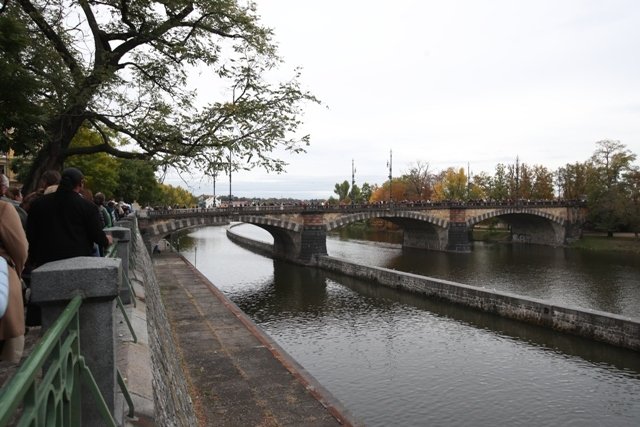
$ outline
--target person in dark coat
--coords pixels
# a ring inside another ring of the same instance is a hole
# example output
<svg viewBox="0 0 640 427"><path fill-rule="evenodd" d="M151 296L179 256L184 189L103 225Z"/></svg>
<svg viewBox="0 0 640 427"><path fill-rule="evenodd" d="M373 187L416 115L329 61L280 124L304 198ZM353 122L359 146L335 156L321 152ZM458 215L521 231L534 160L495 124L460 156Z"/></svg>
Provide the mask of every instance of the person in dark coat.
<svg viewBox="0 0 640 427"><path fill-rule="evenodd" d="M84 177L80 170L73 168L67 168L62 173L61 180L56 192L42 196L32 202L29 212L27 224L27 237L29 241L29 264L33 268L52 261L81 256L92 256L94 249L94 243L104 247L109 246L112 242L111 236L106 234L102 229L99 213L93 201L84 199L80 193L84 183Z"/></svg>

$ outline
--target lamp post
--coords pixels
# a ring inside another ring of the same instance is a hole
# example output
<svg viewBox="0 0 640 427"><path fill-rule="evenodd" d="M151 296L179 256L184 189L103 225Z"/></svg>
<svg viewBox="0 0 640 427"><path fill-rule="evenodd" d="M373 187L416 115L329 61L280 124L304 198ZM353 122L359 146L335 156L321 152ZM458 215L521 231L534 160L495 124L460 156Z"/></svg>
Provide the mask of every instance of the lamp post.
<svg viewBox="0 0 640 427"><path fill-rule="evenodd" d="M354 159L352 159L352 174L351 193L351 203L352 205L355 203L354 196L355 176L355 172L356 172L354 164Z"/></svg>
<svg viewBox="0 0 640 427"><path fill-rule="evenodd" d="M230 211L232 208L232 151L230 146L229 148L229 204L228 206Z"/></svg>
<svg viewBox="0 0 640 427"><path fill-rule="evenodd" d="M389 168L389 177L388 175L389 181L389 201L391 204L392 200L392 150L390 150L390 157L388 163L387 161L387 165Z"/></svg>
<svg viewBox="0 0 640 427"><path fill-rule="evenodd" d="M212 172L213 184L213 207L216 207L216 185L217 169L214 169L213 174Z"/></svg>

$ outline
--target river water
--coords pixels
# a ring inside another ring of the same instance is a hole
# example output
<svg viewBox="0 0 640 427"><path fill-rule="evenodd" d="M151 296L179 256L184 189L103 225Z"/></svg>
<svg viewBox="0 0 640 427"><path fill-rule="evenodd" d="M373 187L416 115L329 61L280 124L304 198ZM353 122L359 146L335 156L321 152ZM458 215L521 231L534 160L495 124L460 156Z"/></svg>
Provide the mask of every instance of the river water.
<svg viewBox="0 0 640 427"><path fill-rule="evenodd" d="M440 302L430 300L337 275L269 259L239 247L227 239L224 227L208 227L194 231L179 241L184 255L350 410L355 417L369 426L530 425L581 425L640 426L640 358L637 352L624 350ZM640 318L640 260L635 256L593 254L556 248L475 243L471 255L405 250L391 244L350 241L335 237L327 240L328 254L347 259L545 299L559 304L602 310ZM269 242L270 236L258 227L243 225L233 230L248 236Z"/></svg>

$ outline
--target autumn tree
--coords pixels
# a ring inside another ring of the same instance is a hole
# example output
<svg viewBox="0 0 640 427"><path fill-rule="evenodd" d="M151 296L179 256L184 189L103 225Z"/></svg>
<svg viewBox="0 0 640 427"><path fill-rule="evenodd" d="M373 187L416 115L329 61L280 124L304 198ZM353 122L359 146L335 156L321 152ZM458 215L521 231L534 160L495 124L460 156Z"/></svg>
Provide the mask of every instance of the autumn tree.
<svg viewBox="0 0 640 427"><path fill-rule="evenodd" d="M636 239L639 239L640 233L640 170L638 167L634 167L631 171L627 173L625 177L627 196L627 210L626 208L627 223L629 230L635 234Z"/></svg>
<svg viewBox="0 0 640 427"><path fill-rule="evenodd" d="M590 160L595 171L590 177L587 187L588 194L589 219L596 228L607 232L608 236L612 236L614 231L624 224L628 204L626 188L626 183L623 177L632 170L632 163L637 157L628 150L624 144L614 140L601 140L596 143L596 149Z"/></svg>
<svg viewBox="0 0 640 427"><path fill-rule="evenodd" d="M463 201L468 199L468 180L464 168L460 168L456 171L453 167L450 167L437 176L434 186L434 200L440 200Z"/></svg>
<svg viewBox="0 0 640 427"><path fill-rule="evenodd" d="M255 3L236 0L131 0L127 1L69 0L4 0L1 11L2 26L0 77L15 76L13 80L0 79L2 97L11 99L13 104L0 103L0 152L10 149L32 161L30 171L24 183L27 190L31 190L45 169L60 169L68 156L104 152L120 158L153 159L160 164L187 170L194 168L209 171L222 151L230 148L247 168L262 167L269 171L282 171L286 163L271 153L284 151L300 153L309 140L308 135L297 136L302 106L306 101L317 102L314 96L300 88L299 71L281 83L267 81L266 74L280 64L271 30L260 24ZM218 97L204 105L188 77L195 72L217 88ZM72 139L84 125L100 133L102 143L88 147L71 146ZM13 114L4 114L11 108L18 109ZM25 90L14 91L12 83ZM124 138L128 145L116 144Z"/></svg>
<svg viewBox="0 0 640 427"><path fill-rule="evenodd" d="M578 200L583 199L587 196L589 176L592 174L593 166L588 162L576 162L572 164L567 164L556 171L555 176L556 183L559 190L559 197L569 200Z"/></svg>
<svg viewBox="0 0 640 427"><path fill-rule="evenodd" d="M173 186L166 184L159 184L159 192L157 198L157 204L163 206L178 206L180 207L185 206L189 207L194 206L197 202L197 198L188 191L180 187Z"/></svg>
<svg viewBox="0 0 640 427"><path fill-rule="evenodd" d="M531 189L530 198L536 200L550 200L554 199L554 185L553 187L554 177L553 172L544 166L540 165L534 165L532 168L532 173L533 183Z"/></svg>
<svg viewBox="0 0 640 427"><path fill-rule="evenodd" d="M419 160L410 165L409 171L402 176L407 185L407 200L422 200L431 198L433 191L433 174L428 163Z"/></svg>
<svg viewBox="0 0 640 427"><path fill-rule="evenodd" d="M394 179L391 181L388 180L380 186L375 187L370 198L370 202L387 202L391 201L398 202L404 200L407 192L407 186L405 181L401 179Z"/></svg>
<svg viewBox="0 0 640 427"><path fill-rule="evenodd" d="M493 186L493 181L492 177L483 171L474 175L472 178L472 185L478 195L475 199L486 199L491 195Z"/></svg>

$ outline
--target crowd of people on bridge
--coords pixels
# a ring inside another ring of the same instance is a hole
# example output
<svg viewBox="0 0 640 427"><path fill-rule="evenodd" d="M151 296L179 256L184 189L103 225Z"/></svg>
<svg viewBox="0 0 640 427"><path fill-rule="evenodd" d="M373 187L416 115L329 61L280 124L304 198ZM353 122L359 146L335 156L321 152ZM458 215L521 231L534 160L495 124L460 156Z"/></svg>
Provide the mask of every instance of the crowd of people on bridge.
<svg viewBox="0 0 640 427"><path fill-rule="evenodd" d="M11 187L8 178L0 174L0 272L7 271L4 275L0 273L0 339L0 360L18 363L22 356L24 345L24 336L28 326L36 326L40 324L39 308L28 302L31 271L46 263L79 256L103 256L112 239L105 229L114 225L117 220L129 214L131 206L122 202L106 201L103 193L92 194L85 186L85 177L78 168L65 168L61 173L52 169L44 173L36 190L24 196L19 188Z"/></svg>
<svg viewBox="0 0 640 427"><path fill-rule="evenodd" d="M465 201L451 200L418 200L384 201L344 204L332 204L324 202L318 202L254 203L247 201L246 203L236 202L231 206L225 206L209 208L199 207L188 207L184 206L145 208L145 215L152 216L175 216L204 213L223 214L230 211L235 212L270 211L330 211L389 209L408 209L415 208L420 209L496 207L534 207L573 206L577 207L586 205L585 200L576 200L556 199L550 200L542 199L538 200L524 199L515 200L511 199L501 200L483 199Z"/></svg>

